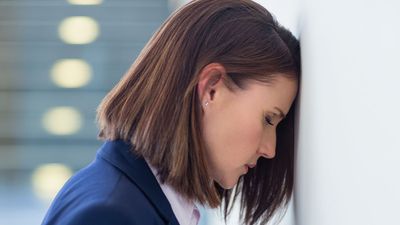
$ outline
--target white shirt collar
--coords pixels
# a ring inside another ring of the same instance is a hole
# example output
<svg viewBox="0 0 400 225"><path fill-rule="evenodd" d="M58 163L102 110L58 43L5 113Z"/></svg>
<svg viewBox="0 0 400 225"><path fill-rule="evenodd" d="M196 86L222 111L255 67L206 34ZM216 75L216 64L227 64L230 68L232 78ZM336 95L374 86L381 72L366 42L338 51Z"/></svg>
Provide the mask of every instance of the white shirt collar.
<svg viewBox="0 0 400 225"><path fill-rule="evenodd" d="M176 217L180 225L197 225L199 221L200 217L200 213L197 207L193 201L188 200L178 193L169 185L165 183L161 184L158 174L156 169L151 166L149 162L145 159L152 172L156 178L162 190L167 198Z"/></svg>

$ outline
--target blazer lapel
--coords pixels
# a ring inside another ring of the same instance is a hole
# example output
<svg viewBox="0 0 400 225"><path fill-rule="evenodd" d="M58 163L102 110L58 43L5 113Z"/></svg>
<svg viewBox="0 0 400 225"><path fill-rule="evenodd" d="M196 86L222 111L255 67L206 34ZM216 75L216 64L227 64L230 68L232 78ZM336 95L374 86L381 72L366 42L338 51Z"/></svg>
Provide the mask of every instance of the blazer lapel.
<svg viewBox="0 0 400 225"><path fill-rule="evenodd" d="M106 141L100 149L97 154L118 168L130 178L134 182L150 201L161 216L165 220L171 225L179 225L179 224L167 199L157 181L143 157L134 155L131 150L134 147L130 144L120 140L115 141Z"/></svg>

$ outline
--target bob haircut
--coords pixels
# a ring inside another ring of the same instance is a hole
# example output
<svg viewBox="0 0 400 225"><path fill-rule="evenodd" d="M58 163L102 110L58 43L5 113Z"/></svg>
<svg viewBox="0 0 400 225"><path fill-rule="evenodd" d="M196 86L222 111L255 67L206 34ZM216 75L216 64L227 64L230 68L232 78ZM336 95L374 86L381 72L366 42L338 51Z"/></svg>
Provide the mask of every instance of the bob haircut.
<svg viewBox="0 0 400 225"><path fill-rule="evenodd" d="M225 190L209 177L205 157L205 146L201 132L201 118L203 113L197 91L198 76L203 67L211 63L219 63L224 66L226 73L225 83L232 87L246 89L246 81L255 80L270 83L277 74L299 81L300 71L300 50L298 41L290 32L278 24L272 15L260 5L249 0L197 0L189 3L174 12L153 35L130 68L116 86L108 93L99 106L97 112L100 139L107 140L121 139L131 143L134 147L133 151L136 155L144 157L158 170L161 182L166 182L187 198L206 204L213 208L220 207L224 212L225 220L229 214L236 198L240 197L240 213L246 224L265 223L269 221L277 210L282 207L286 208L293 190L294 138L294 103L286 117L277 128L276 156L272 159L260 158L256 168L250 169L248 173L240 178L234 189Z"/></svg>

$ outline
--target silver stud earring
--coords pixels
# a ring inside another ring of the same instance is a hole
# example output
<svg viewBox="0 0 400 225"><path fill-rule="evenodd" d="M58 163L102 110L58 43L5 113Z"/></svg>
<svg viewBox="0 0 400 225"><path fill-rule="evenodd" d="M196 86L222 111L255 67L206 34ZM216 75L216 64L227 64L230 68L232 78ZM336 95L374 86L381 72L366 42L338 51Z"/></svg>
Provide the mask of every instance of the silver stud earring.
<svg viewBox="0 0 400 225"><path fill-rule="evenodd" d="M206 107L209 103L207 100L205 103L205 105Z"/></svg>

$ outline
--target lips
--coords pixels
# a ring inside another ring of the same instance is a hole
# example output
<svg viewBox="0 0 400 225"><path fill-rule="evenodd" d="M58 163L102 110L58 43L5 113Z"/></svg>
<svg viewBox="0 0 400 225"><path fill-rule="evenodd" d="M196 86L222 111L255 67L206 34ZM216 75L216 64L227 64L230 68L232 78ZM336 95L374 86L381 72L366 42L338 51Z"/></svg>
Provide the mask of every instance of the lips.
<svg viewBox="0 0 400 225"><path fill-rule="evenodd" d="M246 166L248 166L249 168L253 168L257 165L255 164L246 164Z"/></svg>

